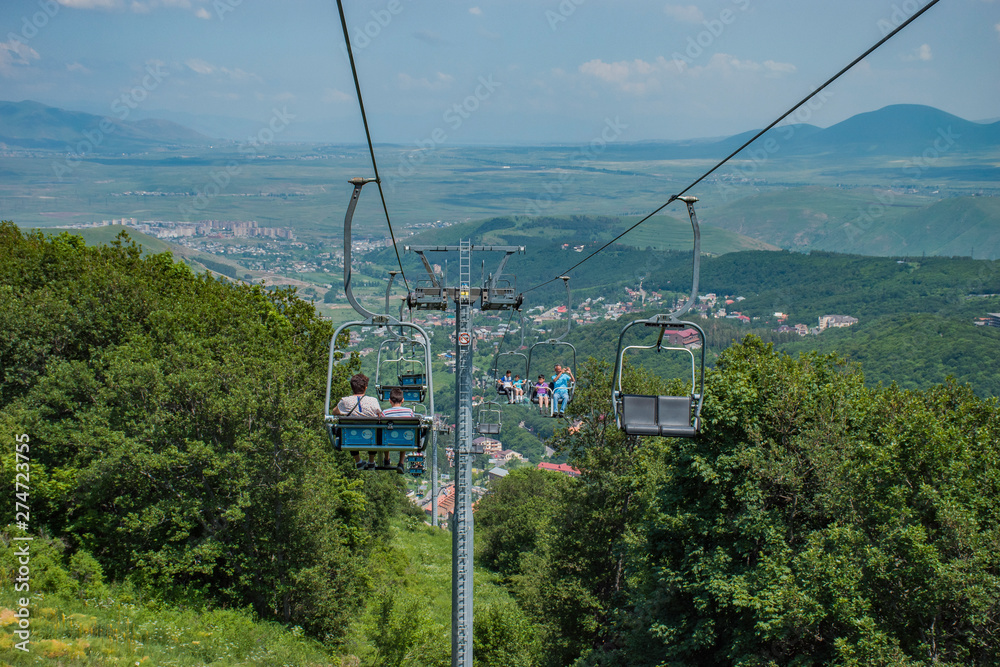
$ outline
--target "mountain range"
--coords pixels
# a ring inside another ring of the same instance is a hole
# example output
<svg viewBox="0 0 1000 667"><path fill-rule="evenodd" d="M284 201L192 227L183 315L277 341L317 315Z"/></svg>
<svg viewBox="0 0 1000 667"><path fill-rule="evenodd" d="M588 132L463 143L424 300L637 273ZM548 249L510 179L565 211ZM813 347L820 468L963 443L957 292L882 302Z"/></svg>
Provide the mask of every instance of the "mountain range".
<svg viewBox="0 0 1000 667"><path fill-rule="evenodd" d="M969 121L932 107L900 103L854 116L827 128L806 124L783 124L773 129L746 151L778 152L786 156L835 153L839 156L885 155L919 156L929 149L945 152L967 152L1000 147L1000 122L980 123ZM88 136L103 136L93 152L113 153L163 149L175 146L201 146L213 142L212 138L171 121L152 119L133 121L50 107L34 101L0 102L0 145L8 147L65 150ZM729 137L678 141L656 141L609 144L605 157L622 160L717 158L734 150L760 130L752 130Z"/></svg>
<svg viewBox="0 0 1000 667"><path fill-rule="evenodd" d="M980 123L969 121L930 106L905 104L887 106L875 111L858 114L827 128L806 124L779 124L742 153L742 158L755 151L786 156L836 154L840 157L857 157L868 155L922 156L927 149L936 149L939 155L948 152L969 152L1000 147L1000 122ZM732 152L758 133L758 129L723 138L672 142L642 142L609 146L608 153L624 159L678 159L719 158Z"/></svg>
<svg viewBox="0 0 1000 667"><path fill-rule="evenodd" d="M47 149L80 153L116 153L163 149L180 146L202 146L211 143L212 139L181 125L166 120L148 119L131 122L115 118L51 107L33 101L11 102L0 101L0 145L9 148ZM85 142L84 148L77 146Z"/></svg>

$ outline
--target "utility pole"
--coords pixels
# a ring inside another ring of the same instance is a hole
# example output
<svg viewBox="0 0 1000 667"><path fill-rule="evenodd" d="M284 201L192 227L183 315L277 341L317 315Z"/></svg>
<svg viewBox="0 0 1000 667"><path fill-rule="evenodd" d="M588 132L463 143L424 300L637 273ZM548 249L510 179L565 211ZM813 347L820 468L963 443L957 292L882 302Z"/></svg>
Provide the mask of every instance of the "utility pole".
<svg viewBox="0 0 1000 667"><path fill-rule="evenodd" d="M419 254L430 277L423 286L417 284L408 297L411 307L442 309L447 308L449 299L454 302L456 317L456 397L455 408L456 422L455 445L455 511L451 528L453 533L452 558L452 667L473 667L473 581L474 525L472 510L473 417L472 412L473 379L472 312L478 302L483 310L518 310L523 298L500 277L509 255L524 251L524 246L475 246L463 239L458 246L412 246L405 249ZM459 287L448 287L438 282L424 253L431 251L459 252ZM495 274L491 274L481 287L471 287L472 255L474 251L498 251L506 253Z"/></svg>

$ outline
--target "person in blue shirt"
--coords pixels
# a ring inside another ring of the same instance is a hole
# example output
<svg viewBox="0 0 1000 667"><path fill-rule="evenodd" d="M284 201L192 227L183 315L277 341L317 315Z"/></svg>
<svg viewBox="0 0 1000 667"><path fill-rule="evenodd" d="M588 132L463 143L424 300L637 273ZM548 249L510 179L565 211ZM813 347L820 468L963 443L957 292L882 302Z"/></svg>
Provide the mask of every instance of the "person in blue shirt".
<svg viewBox="0 0 1000 667"><path fill-rule="evenodd" d="M555 372L552 378L554 384L553 397L553 416L558 417L565 416L565 409L569 401L569 387L571 382L575 384L575 379L570 368L556 364L554 368Z"/></svg>

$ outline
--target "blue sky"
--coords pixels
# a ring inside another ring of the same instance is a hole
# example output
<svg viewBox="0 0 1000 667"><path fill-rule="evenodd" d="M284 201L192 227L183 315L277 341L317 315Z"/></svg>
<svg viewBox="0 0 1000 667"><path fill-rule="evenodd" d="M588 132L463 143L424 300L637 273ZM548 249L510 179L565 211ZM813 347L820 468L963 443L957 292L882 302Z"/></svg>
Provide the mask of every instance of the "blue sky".
<svg viewBox="0 0 1000 667"><path fill-rule="evenodd" d="M887 30L926 3L922 0L712 0L708 1L594 0L346 0L345 5L374 141L410 144L443 139L451 144L589 142L613 124L619 140L634 141L724 136L763 126L885 34ZM214 136L240 139L282 117L280 139L359 143L365 139L334 0L4 0L0 9L0 100L26 100L133 120L156 117L179 121ZM1000 0L943 0L831 88L827 96L797 118L825 127L858 113L897 103L928 104L973 121L1000 118Z"/></svg>

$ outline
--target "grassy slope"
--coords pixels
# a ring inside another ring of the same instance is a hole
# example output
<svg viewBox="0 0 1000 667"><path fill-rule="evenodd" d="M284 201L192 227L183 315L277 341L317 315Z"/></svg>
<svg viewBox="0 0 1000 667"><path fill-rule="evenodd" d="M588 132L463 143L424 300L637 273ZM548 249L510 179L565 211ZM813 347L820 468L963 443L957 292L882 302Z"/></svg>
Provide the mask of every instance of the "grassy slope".
<svg viewBox="0 0 1000 667"><path fill-rule="evenodd" d="M246 612L238 610L195 611L146 600L120 587L113 588L107 598L82 600L38 595L32 598L29 653L14 649L16 621L14 614L17 602L9 587L0 594L0 664L14 666L46 664L67 667L109 665L165 665L188 666L211 664L221 666L251 665L265 667L278 664L331 665L331 657L319 644L277 624L256 621Z"/></svg>
<svg viewBox="0 0 1000 667"><path fill-rule="evenodd" d="M328 651L296 630L254 620L249 613L239 610L194 610L151 601L123 587L113 588L108 598L83 600L50 596L32 598L30 654L13 649L13 631L16 627L16 596L9 586L0 591L0 665L62 665L66 667L119 664L195 666L209 663L221 666L252 665L317 665L356 664L351 656L372 656L372 618L362 617L352 626L342 651ZM417 602L423 618L421 628L437 654L450 651L451 595L451 533L412 520L396 522L392 553L376 566L372 574L392 591ZM510 600L506 592L494 583L492 574L477 568L475 572L475 598L477 607Z"/></svg>

